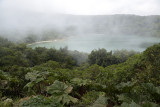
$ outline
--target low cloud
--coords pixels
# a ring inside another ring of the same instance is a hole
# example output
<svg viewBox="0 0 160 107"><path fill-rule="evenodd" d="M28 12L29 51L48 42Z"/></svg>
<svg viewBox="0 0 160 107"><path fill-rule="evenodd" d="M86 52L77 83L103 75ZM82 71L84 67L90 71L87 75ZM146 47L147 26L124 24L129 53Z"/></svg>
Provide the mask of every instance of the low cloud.
<svg viewBox="0 0 160 107"><path fill-rule="evenodd" d="M18 31L20 33L26 31L34 30L34 31L48 28L53 27L57 28L58 27L63 27L66 23L68 24L73 21L70 19L68 22L67 17L65 21L63 20L65 19L62 14L84 15L103 15L122 14L126 14L147 15L160 15L160 1L158 0L106 0L0 0L0 35L5 33L8 32L12 34L15 33L15 35ZM56 16L57 14L61 14L60 16Z"/></svg>

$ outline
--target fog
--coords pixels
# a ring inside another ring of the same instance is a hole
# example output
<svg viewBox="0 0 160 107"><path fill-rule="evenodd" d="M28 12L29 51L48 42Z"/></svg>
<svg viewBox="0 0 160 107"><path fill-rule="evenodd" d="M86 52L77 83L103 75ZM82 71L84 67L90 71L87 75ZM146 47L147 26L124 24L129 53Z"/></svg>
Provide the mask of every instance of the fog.
<svg viewBox="0 0 160 107"><path fill-rule="evenodd" d="M160 6L159 8L160 2L159 0L133 0L135 1L131 0L13 0L1 0L0 2L1 12L9 13L14 12L14 14L18 14L20 12L27 12L25 11L32 12L38 12L50 14L53 13L74 14L79 15L87 15L114 14L128 14L147 15L155 15L159 14Z"/></svg>
<svg viewBox="0 0 160 107"><path fill-rule="evenodd" d="M30 34L34 34L39 37L43 36L45 31L55 31L59 32L63 34L66 41L63 43L69 46L73 46L72 42L75 41L90 40L94 41L101 37L101 45L95 45L90 42L86 42L96 48L105 48L107 43L107 48L111 46L111 49L123 48L130 48L142 51L144 49L137 49L130 41L138 43L138 46L145 47L149 45L143 46L141 45L148 44L158 43L157 42L158 39L153 38L148 40L148 38L153 37L157 37L157 33L155 33L159 28L155 23L159 23L160 19L157 15L160 15L160 1L158 0L113 0L0 0L0 35L8 38L13 41L17 41L21 40L25 37ZM144 36L147 37L146 40L141 41L140 36ZM122 39L126 41L119 42L117 41ZM124 43L121 47L117 47L118 45ZM88 50L88 49L84 50L79 48L80 51L84 51ZM140 28L139 32L137 28L137 24ZM106 41L102 41L104 35ZM70 49L75 49L79 47L75 47ZM138 20L138 22L135 26L135 24ZM148 41L146 44L144 41ZM85 39L78 39L83 38ZM93 39L86 39L91 38ZM94 48L89 49L90 50Z"/></svg>

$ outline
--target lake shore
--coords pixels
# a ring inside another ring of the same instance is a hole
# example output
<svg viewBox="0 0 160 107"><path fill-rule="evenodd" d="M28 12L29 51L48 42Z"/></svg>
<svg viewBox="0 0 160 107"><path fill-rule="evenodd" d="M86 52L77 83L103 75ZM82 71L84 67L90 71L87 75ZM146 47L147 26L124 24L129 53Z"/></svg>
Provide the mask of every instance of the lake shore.
<svg viewBox="0 0 160 107"><path fill-rule="evenodd" d="M65 39L57 39L53 40L49 40L45 41L40 41L28 44L27 43L28 46L41 43L47 43L52 42L63 41Z"/></svg>
<svg viewBox="0 0 160 107"><path fill-rule="evenodd" d="M26 45L30 45L42 43L54 42L56 40L50 40L46 41L40 41L28 44Z"/></svg>

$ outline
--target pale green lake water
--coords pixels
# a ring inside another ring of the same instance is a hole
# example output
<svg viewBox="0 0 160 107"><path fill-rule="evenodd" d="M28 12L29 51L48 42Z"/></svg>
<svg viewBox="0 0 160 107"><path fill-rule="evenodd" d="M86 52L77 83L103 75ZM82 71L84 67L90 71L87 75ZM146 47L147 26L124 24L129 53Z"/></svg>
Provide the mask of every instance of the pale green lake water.
<svg viewBox="0 0 160 107"><path fill-rule="evenodd" d="M90 52L95 49L102 48L104 48L109 51L112 50L118 50L122 49L133 50L142 52L143 51L148 47L156 43L159 43L160 41L160 39L158 38L151 37L133 36L127 36L119 35L113 36L101 34L87 34L86 36L84 35L75 36L71 36L64 40L58 41L49 42L43 43L37 43L29 46L33 48L38 47L54 48L59 49L60 47L64 47L67 46L69 50L77 50L83 52Z"/></svg>

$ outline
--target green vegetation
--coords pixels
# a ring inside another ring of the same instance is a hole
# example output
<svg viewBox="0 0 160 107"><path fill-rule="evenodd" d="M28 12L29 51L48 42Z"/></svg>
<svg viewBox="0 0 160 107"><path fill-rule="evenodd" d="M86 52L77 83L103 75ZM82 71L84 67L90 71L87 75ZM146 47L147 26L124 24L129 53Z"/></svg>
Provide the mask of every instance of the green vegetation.
<svg viewBox="0 0 160 107"><path fill-rule="evenodd" d="M34 49L27 47L26 44L15 44L3 38L0 38L0 107L65 107L63 106L70 107L68 106L75 107L159 107L160 105L160 44L154 45L148 48L142 53L138 53L133 51L119 50L112 52L108 52L104 49L94 50L88 55L88 60L80 60L83 56L87 57L85 53L81 53L77 51L70 51L66 48L62 48L58 50L54 49L48 49L39 47Z"/></svg>
<svg viewBox="0 0 160 107"><path fill-rule="evenodd" d="M101 49L97 50L93 50L89 56L88 57L89 64L95 64L105 67L111 65L120 63L124 62L131 56L132 56L137 53L138 54L137 52L124 50L118 51L119 50L114 51L114 53L111 52L113 51L108 52L104 49Z"/></svg>
<svg viewBox="0 0 160 107"><path fill-rule="evenodd" d="M34 34L28 34L28 36L24 38L24 42L27 43L33 43L37 41L38 39L38 37Z"/></svg>

